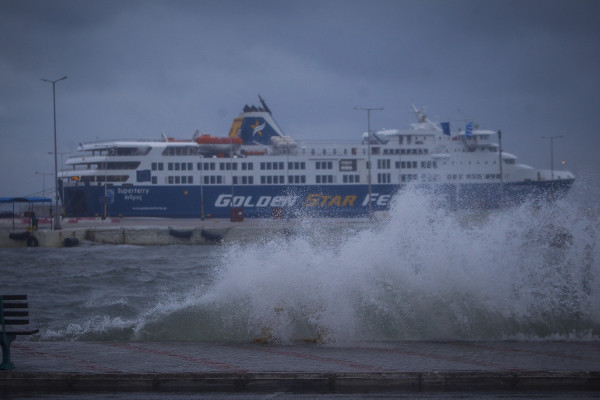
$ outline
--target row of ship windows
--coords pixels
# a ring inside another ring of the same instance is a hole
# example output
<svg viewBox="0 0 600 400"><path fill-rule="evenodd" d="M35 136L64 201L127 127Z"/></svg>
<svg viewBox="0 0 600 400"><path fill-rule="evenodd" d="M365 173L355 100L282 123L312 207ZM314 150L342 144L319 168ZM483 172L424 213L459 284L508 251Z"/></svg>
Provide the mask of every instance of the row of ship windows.
<svg viewBox="0 0 600 400"><path fill-rule="evenodd" d="M230 162L220 162L218 165L219 170L224 171L228 171L232 170L237 171L239 166L240 170L254 170L254 164L251 162L234 163ZM174 162L167 163L167 170L172 171L192 171L194 166L192 162L182 163ZM285 170L285 162L260 162L260 170ZM198 162L196 166L196 170L213 171L217 169L217 162ZM306 170L306 162L288 162L287 168L290 170ZM322 162L316 161L316 169L333 169L333 164L331 161L327 162ZM154 171L164 171L164 163L152 162L150 168Z"/></svg>
<svg viewBox="0 0 600 400"><path fill-rule="evenodd" d="M167 184L194 184L194 176L169 176L165 178ZM285 175L277 175L275 176L260 176L260 184L285 184ZM214 175L212 176L205 176L201 178L201 182L206 185L211 184L224 184L224 176ZM233 184L243 184L254 185L254 176L233 176ZM306 184L306 176L302 175L289 175L287 184ZM154 175L151 179L152 184L158 184L158 178ZM333 183L333 179L328 183ZM323 183L327 183L324 180ZM319 177L317 180L320 181Z"/></svg>
<svg viewBox="0 0 600 400"><path fill-rule="evenodd" d="M497 180L501 178L500 174L447 174L447 180ZM106 180L108 182L127 182L128 175L110 176L82 177L82 181L95 182L100 184ZM165 183L170 184L195 184L194 176L189 175L187 176L169 176L165 177ZM273 176L260 176L260 184L285 184L285 175L275 175ZM206 185L213 184L224 184L224 177L220 175L201 176L201 182ZM329 184L336 183L336 177L333 175L316 175L315 180L317 184ZM233 176L233 184L245 184L254 185L254 176ZM306 175L289 175L287 178L287 184L306 184ZM343 174L342 179L342 183L360 183L360 175ZM391 173L377 173L377 183L391 183ZM419 179L419 174L400 174L401 182L411 182ZM438 181L438 175L432 174L421 174L420 179L424 182L434 182ZM158 176L152 176L151 179L152 184L158 184Z"/></svg>
<svg viewBox="0 0 600 400"><path fill-rule="evenodd" d="M500 179L502 175L498 174L465 174L467 175L459 174L448 174L447 177L448 180L478 179L480 180L484 179L491 180Z"/></svg>
<svg viewBox="0 0 600 400"><path fill-rule="evenodd" d="M194 180L193 176L167 176L167 184L193 184ZM285 184L285 175L275 175L273 176L260 176L260 184ZM335 176L331 175L316 175L315 179L317 184L332 184L336 182ZM233 184L254 184L254 176L233 176ZM204 184L223 184L224 180L223 176L204 176L202 180ZM306 176L302 175L289 175L287 184L306 184ZM377 183L383 184L386 183L391 183L391 173L379 173L377 176ZM342 178L343 183L360 183L360 175L343 175ZM417 174L402 174L401 177L402 182L407 182L418 178ZM427 181L436 181L438 176L431 174L422 174L422 180ZM152 176L152 183L157 185L158 181L156 176Z"/></svg>
<svg viewBox="0 0 600 400"><path fill-rule="evenodd" d="M166 184L194 184L194 176L166 176ZM284 175L260 176L260 184L286 184ZM224 176L212 176L205 176L200 180L205 184L224 184ZM254 176L233 176L233 184L254 184ZM287 178L287 184L306 184L306 176L302 175L289 175ZM335 176L331 175L316 175L316 184L329 183L331 184L335 182ZM343 183L360 183L360 175L342 175ZM378 177L378 183L387 183L391 182L389 174L378 174L382 176L387 175L387 178ZM154 175L151 179L152 184L158 184L158 177Z"/></svg>
<svg viewBox="0 0 600 400"><path fill-rule="evenodd" d="M405 148L399 149L395 148L397 149L383 149L383 155L424 155L428 154L428 150L426 147L425 149L421 148ZM372 150L373 154L378 154L378 152L373 152Z"/></svg>
<svg viewBox="0 0 600 400"><path fill-rule="evenodd" d="M217 166L220 171L237 171L238 167L244 171L249 171L254 170L253 163L249 162L236 163L228 162L214 163L216 162L200 162L196 164L197 170L212 171L217 170ZM194 166L192 162L183 163L175 162L168 162L167 165L167 171L192 171ZM285 170L285 162L260 162L260 170ZM418 168L419 161L395 161L395 169ZM333 161L315 161L315 168L318 170L334 170L334 165ZM287 162L287 170L306 170L306 162ZM387 159L379 159L377 162L377 169L391 169L391 160ZM436 161L420 161L420 168L438 168ZM164 171L164 163L153 162L151 166L152 171Z"/></svg>
<svg viewBox="0 0 600 400"><path fill-rule="evenodd" d="M458 164L462 165L465 164L472 165L473 162L472 161L464 162L463 161L457 162L453 161L449 163L452 165ZM504 163L507 164L514 164L514 160L512 159L504 159ZM480 161L477 161L474 163L478 165L482 163ZM497 164L497 161L492 161L492 164L495 165ZM484 164L488 165L489 163L488 161L484 161ZM442 164L447 165L447 161Z"/></svg>
<svg viewBox="0 0 600 400"><path fill-rule="evenodd" d="M416 169L419 165L419 161L395 161L395 169ZM420 168L425 169L437 169L438 167L437 161L420 161ZM389 159L381 159L377 161L377 169L391 169L391 163Z"/></svg>

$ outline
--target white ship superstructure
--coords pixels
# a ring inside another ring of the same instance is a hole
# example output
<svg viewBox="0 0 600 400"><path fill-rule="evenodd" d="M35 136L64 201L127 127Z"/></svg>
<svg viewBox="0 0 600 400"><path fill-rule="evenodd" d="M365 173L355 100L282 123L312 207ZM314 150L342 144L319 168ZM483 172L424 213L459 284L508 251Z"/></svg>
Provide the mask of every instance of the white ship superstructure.
<svg viewBox="0 0 600 400"><path fill-rule="evenodd" d="M569 190L575 178L570 172L536 169L518 162L515 155L499 151L498 132L474 128L467 132L452 133L441 125L428 119L421 111L414 109L419 121L406 130L384 130L363 135L362 141L355 144L302 142L285 135L277 125L264 101L260 99L263 107L247 107L234 121L227 137L215 137L198 133L188 140L175 140L164 136L156 140L117 140L80 144L77 155L69 158L60 179L64 187L67 216L107 215L185 217L229 216L233 207L250 217L308 215L333 216L359 216L388 208L392 195L408 184L431 191L442 202L463 207L491 208L522 201L529 196L557 195Z"/></svg>

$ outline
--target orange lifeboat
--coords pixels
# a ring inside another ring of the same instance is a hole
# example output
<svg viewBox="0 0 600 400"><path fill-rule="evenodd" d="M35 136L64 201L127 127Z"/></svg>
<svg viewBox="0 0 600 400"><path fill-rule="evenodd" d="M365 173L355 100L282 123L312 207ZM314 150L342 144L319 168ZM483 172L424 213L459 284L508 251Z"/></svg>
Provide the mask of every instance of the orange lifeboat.
<svg viewBox="0 0 600 400"><path fill-rule="evenodd" d="M242 139L238 137L216 137L206 134L202 134L204 135L194 137L194 141L200 146L200 151L207 153L221 153L226 154L237 151L243 143Z"/></svg>
<svg viewBox="0 0 600 400"><path fill-rule="evenodd" d="M199 144L213 144L240 145L243 143L242 139L237 137L216 137L206 134L202 135L193 139Z"/></svg>

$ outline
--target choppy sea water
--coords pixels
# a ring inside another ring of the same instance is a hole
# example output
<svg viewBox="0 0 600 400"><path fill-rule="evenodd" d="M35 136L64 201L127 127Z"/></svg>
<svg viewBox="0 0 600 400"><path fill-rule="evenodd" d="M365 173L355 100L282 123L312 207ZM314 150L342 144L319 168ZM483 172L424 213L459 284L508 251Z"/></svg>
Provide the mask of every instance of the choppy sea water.
<svg viewBox="0 0 600 400"><path fill-rule="evenodd" d="M76 248L46 249L42 248L0 249L0 293L27 293L30 297L31 316L42 332L28 340L81 341L251 341L258 338L285 343L309 337L325 343L396 340L475 340L498 339L533 340L600 340L600 219L598 210L564 201L541 207L528 204L507 210L476 214L437 208L426 195L406 192L399 195L389 213L369 227L330 229L327 220L306 219L291 235L247 245L201 246L111 246L86 243Z"/></svg>

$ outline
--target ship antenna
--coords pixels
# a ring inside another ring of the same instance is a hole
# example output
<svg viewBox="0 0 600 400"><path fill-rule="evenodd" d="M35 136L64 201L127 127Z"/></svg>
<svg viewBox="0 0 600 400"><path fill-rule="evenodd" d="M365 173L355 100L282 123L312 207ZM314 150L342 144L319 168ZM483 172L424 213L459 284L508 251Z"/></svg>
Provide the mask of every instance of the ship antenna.
<svg viewBox="0 0 600 400"><path fill-rule="evenodd" d="M271 111L266 104L266 103L263 98L259 95L258 96L261 103L265 111L271 114Z"/></svg>

